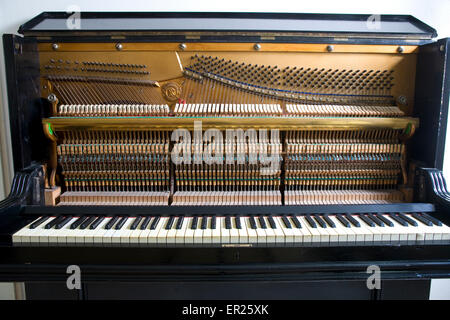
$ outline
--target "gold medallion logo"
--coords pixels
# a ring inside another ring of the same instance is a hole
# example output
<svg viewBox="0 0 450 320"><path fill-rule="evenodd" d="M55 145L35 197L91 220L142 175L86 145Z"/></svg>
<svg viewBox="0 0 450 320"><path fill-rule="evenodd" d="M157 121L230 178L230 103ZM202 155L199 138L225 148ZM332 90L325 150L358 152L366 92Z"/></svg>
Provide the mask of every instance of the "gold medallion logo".
<svg viewBox="0 0 450 320"><path fill-rule="evenodd" d="M172 82L163 85L161 89L163 97L167 100L170 101L175 101L179 99L181 97L182 89L180 85L176 83Z"/></svg>

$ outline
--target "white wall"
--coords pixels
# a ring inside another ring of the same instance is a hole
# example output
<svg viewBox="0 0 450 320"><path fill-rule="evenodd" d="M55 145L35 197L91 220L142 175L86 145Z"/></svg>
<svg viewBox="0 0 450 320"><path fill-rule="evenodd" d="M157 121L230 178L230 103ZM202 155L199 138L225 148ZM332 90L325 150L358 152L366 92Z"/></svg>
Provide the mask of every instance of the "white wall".
<svg viewBox="0 0 450 320"><path fill-rule="evenodd" d="M437 30L439 37L450 37L450 0L379 0L373 1L353 0L303 1L297 0L293 1L279 0L274 1L236 0L217 1L211 0L185 1L165 0L161 1L127 0L0 0L0 34L7 33L15 33L20 25L43 11L66 11L71 6L76 5L83 11L202 11L279 12L330 13L394 14L410 14L430 25ZM12 159L9 147L10 132L6 103L7 103L5 78L4 73L5 68L3 56L3 46L0 42L0 133L1 153L0 164L2 168L0 172L0 199L8 193L10 182L13 174L11 166ZM447 147L445 155L445 165L444 172L450 180L450 147ZM0 297L10 297L11 293L8 286L0 286ZM448 134L447 141L450 141L450 134Z"/></svg>

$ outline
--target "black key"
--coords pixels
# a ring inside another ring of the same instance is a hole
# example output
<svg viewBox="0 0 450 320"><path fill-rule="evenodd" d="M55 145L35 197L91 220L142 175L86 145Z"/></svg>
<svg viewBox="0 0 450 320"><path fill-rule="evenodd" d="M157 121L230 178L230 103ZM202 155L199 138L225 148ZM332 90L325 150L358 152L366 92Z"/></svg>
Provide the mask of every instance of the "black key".
<svg viewBox="0 0 450 320"><path fill-rule="evenodd" d="M384 222L379 219L372 214L373 213L369 213L368 212L367 217L370 219L379 226L382 227L384 227Z"/></svg>
<svg viewBox="0 0 450 320"><path fill-rule="evenodd" d="M137 228L139 224L142 219L142 216L137 216L139 217L136 217L131 226L130 229L133 230L137 229Z"/></svg>
<svg viewBox="0 0 450 320"><path fill-rule="evenodd" d="M225 228L227 229L231 229L231 218L228 216L226 216L225 219Z"/></svg>
<svg viewBox="0 0 450 320"><path fill-rule="evenodd" d="M62 221L63 220L66 218L63 216L59 216L53 219L49 222L46 224L44 228L46 229L50 229L51 228Z"/></svg>
<svg viewBox="0 0 450 320"><path fill-rule="evenodd" d="M353 226L357 227L361 227L359 221L358 221L352 217L352 215L348 213L345 214L345 218L347 218L347 219Z"/></svg>
<svg viewBox="0 0 450 320"><path fill-rule="evenodd" d="M146 216L143 221L140 227L140 230L145 230L149 224L152 218L151 216Z"/></svg>
<svg viewBox="0 0 450 320"><path fill-rule="evenodd" d="M292 216L291 218L296 228L301 229L302 227L301 223L300 222L296 216Z"/></svg>
<svg viewBox="0 0 450 320"><path fill-rule="evenodd" d="M371 227L375 227L375 223L373 221L363 214L359 215L359 216L361 219L362 220L369 226Z"/></svg>
<svg viewBox="0 0 450 320"><path fill-rule="evenodd" d="M150 230L155 230L160 220L160 216L156 216L156 218L155 216L150 226Z"/></svg>
<svg viewBox="0 0 450 320"><path fill-rule="evenodd" d="M427 219L423 217L416 213L412 213L411 215L417 220L426 225L431 227L432 225L433 227L433 223Z"/></svg>
<svg viewBox="0 0 450 320"><path fill-rule="evenodd" d="M282 220L286 228L290 228L288 229L292 228L292 226L287 217L288 216L282 216Z"/></svg>
<svg viewBox="0 0 450 320"><path fill-rule="evenodd" d="M111 229L114 225L119 219L120 217L118 216L113 217L105 226L106 231L107 230Z"/></svg>
<svg viewBox="0 0 450 320"><path fill-rule="evenodd" d="M268 218L269 224L272 229L276 229L276 227L277 229L276 224L272 216L268 216Z"/></svg>
<svg viewBox="0 0 450 320"><path fill-rule="evenodd" d="M72 220L72 216L67 216L67 217L57 224L55 225L55 229L60 229L64 226L71 220Z"/></svg>
<svg viewBox="0 0 450 320"><path fill-rule="evenodd" d="M336 228L336 226L334 222L329 218L328 214L324 214L323 217L323 218L328 225L332 228Z"/></svg>
<svg viewBox="0 0 450 320"><path fill-rule="evenodd" d="M180 216L177 221L175 228L178 230L181 229L181 228L183 224L184 217L182 216Z"/></svg>
<svg viewBox="0 0 450 320"><path fill-rule="evenodd" d="M123 226L127 220L129 218L127 217L122 217L122 219L116 224L115 228L116 230L120 230Z"/></svg>
<svg viewBox="0 0 450 320"><path fill-rule="evenodd" d="M318 215L314 215L314 218L317 222L322 228L327 228L327 225L323 219Z"/></svg>
<svg viewBox="0 0 450 320"><path fill-rule="evenodd" d="M196 230L197 228L198 221L198 217L196 216L194 216L192 221L191 228L192 230Z"/></svg>
<svg viewBox="0 0 450 320"><path fill-rule="evenodd" d="M216 216L212 216L211 219L211 229L216 229Z"/></svg>
<svg viewBox="0 0 450 320"><path fill-rule="evenodd" d="M307 214L306 213L305 218L309 225L313 228L317 228L317 225L316 224L309 214Z"/></svg>
<svg viewBox="0 0 450 320"><path fill-rule="evenodd" d="M31 224L29 228L32 229L34 229L43 223L50 218L48 216L44 216L40 218Z"/></svg>
<svg viewBox="0 0 450 320"><path fill-rule="evenodd" d="M386 224L387 226L392 227L394 226L393 222L388 219L384 216L382 214L376 213L375 216Z"/></svg>
<svg viewBox="0 0 450 320"><path fill-rule="evenodd" d="M402 213L398 213L398 216L402 219L409 223L411 225L415 227L419 226L418 225L418 223L405 215Z"/></svg>
<svg viewBox="0 0 450 320"><path fill-rule="evenodd" d="M441 226L443 225L442 222L435 218L425 213L421 213L421 215L433 223L434 225Z"/></svg>
<svg viewBox="0 0 450 320"><path fill-rule="evenodd" d="M394 220L403 226L406 227L408 226L408 223L393 213L389 213L389 216Z"/></svg>
<svg viewBox="0 0 450 320"><path fill-rule="evenodd" d="M75 229L79 227L83 222L89 218L89 216L82 216L71 224L70 229Z"/></svg>
<svg viewBox="0 0 450 320"><path fill-rule="evenodd" d="M239 216L235 216L235 224L237 229L241 229L242 228L241 223L240 217Z"/></svg>
<svg viewBox="0 0 450 320"><path fill-rule="evenodd" d="M92 229L96 229L105 218L104 216L101 216L99 217L91 224L89 228Z"/></svg>
<svg viewBox="0 0 450 320"><path fill-rule="evenodd" d="M336 214L336 218L342 223L342 225L348 228L352 227L351 226L348 220L347 220L340 214Z"/></svg>
<svg viewBox="0 0 450 320"><path fill-rule="evenodd" d="M167 223L165 227L165 230L170 230L172 228L174 221L175 217L174 216L170 216L169 221L168 219Z"/></svg>
<svg viewBox="0 0 450 320"><path fill-rule="evenodd" d="M267 227L264 217L265 216L259 216L258 219L262 229L266 229Z"/></svg>
<svg viewBox="0 0 450 320"><path fill-rule="evenodd" d="M95 221L96 217L95 216L91 216L80 225L80 229L86 229L89 225Z"/></svg>
<svg viewBox="0 0 450 320"><path fill-rule="evenodd" d="M252 230L253 229L257 229L256 221L253 216L250 216L249 219L250 225Z"/></svg>
<svg viewBox="0 0 450 320"><path fill-rule="evenodd" d="M201 229L203 230L207 229L207 225L208 217L202 217L201 225Z"/></svg>

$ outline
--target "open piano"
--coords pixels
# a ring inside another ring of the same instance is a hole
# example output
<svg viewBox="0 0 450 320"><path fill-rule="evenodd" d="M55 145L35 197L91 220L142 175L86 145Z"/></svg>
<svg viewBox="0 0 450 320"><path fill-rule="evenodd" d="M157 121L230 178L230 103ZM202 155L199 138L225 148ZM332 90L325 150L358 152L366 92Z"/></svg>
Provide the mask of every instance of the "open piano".
<svg viewBox="0 0 450 320"><path fill-rule="evenodd" d="M449 39L435 40L435 30L410 16L322 15L310 14L194 13L49 13L41 14L20 27L21 36L4 34L12 149L15 174L9 196L0 203L0 281L25 282L27 298L88 299L107 298L242 299L355 298L360 299L427 298L432 278L450 278L450 197L442 173L449 98ZM80 266L82 289L70 291L66 286L67 266ZM381 287L368 289L369 265L381 269Z"/></svg>

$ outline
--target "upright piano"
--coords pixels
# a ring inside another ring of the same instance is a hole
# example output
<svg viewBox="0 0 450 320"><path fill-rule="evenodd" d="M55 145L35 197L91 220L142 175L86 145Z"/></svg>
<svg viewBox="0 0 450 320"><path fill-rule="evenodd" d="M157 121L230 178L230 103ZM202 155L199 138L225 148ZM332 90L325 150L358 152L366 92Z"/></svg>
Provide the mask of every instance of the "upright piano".
<svg viewBox="0 0 450 320"><path fill-rule="evenodd" d="M442 174L449 99L449 39L436 40L436 30L409 15L353 15L266 13L44 12L21 26L18 35L3 34L14 176L9 196L0 203L0 281L24 282L28 299L303 299L369 299L428 298L431 279L450 278L450 195ZM71 289L68 279L78 266L81 286Z"/></svg>

